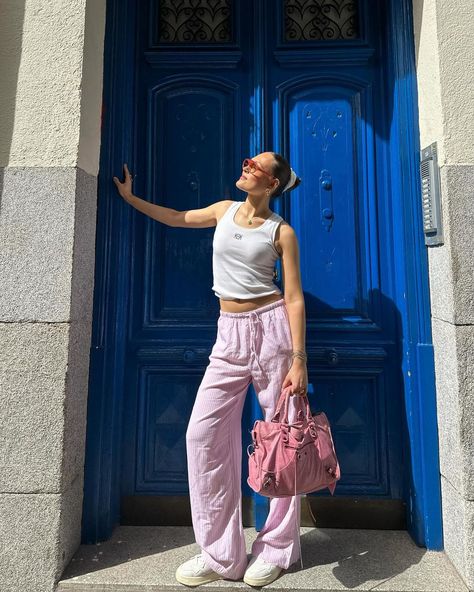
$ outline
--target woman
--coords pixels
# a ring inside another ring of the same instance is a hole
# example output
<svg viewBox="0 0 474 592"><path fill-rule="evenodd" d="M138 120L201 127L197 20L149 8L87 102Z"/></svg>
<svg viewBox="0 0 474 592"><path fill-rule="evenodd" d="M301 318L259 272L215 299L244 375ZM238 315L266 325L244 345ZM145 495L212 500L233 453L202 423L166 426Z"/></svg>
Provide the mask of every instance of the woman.
<svg viewBox="0 0 474 592"><path fill-rule="evenodd" d="M249 585L262 586L271 582L300 557L298 528L301 504L300 496L270 499L270 511L264 526L252 544L252 558L248 563L241 517L241 465L242 459L241 416L248 385L252 381L266 421L271 421L281 389L291 384L291 393L296 396L305 394L308 383L305 348L305 309L300 277L298 242L293 228L269 208L270 199L294 188L301 182L284 158L275 152L264 152L243 162L242 174L235 185L247 194L245 201L222 200L201 209L180 211L146 202L132 194L132 178L125 164L125 183L113 178L120 194L129 204L154 219L173 227L201 228L216 226L213 243L213 289L220 302L217 337L191 413L186 438L190 498L194 533L201 552L178 567L175 577L180 583L193 586L219 579L243 579ZM272 280L275 259L282 258L284 296ZM289 422L294 421L298 407L293 399L289 403Z"/></svg>

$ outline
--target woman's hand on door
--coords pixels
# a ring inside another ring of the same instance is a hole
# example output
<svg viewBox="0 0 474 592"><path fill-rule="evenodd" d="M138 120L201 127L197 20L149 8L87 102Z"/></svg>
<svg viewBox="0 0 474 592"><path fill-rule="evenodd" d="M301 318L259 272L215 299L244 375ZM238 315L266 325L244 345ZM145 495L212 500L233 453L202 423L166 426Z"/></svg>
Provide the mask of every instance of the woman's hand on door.
<svg viewBox="0 0 474 592"><path fill-rule="evenodd" d="M126 201L133 195L132 190L132 184L133 178L129 171L126 162L124 165L125 179L122 184L116 176L113 177L113 181L117 187L118 191L122 198Z"/></svg>

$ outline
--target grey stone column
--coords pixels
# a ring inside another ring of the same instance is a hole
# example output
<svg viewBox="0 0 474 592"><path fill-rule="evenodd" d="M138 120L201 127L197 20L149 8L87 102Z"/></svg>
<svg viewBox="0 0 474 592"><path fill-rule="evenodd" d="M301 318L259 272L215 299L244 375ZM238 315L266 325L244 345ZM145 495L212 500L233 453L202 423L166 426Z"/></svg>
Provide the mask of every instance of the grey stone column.
<svg viewBox="0 0 474 592"><path fill-rule="evenodd" d="M91 334L97 200L97 177L100 136L105 0L46 0L30 2L3 1L0 18L0 59L2 64L0 158L0 566L0 591L5 592L50 592L80 543L89 358Z"/></svg>
<svg viewBox="0 0 474 592"><path fill-rule="evenodd" d="M474 38L472 34L474 7L471 0L460 0L454 3L441 0L413 0L421 140L422 147L437 140L439 150L442 191L442 213L444 225L445 245L428 248L433 338L435 356L444 538L445 551L470 588L474 589L474 267L474 67Z"/></svg>

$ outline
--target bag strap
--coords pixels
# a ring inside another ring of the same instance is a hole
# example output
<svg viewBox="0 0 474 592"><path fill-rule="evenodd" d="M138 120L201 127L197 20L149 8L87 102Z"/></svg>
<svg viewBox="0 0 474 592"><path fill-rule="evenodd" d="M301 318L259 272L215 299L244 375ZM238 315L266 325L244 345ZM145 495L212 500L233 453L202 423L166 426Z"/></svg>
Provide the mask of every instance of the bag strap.
<svg viewBox="0 0 474 592"><path fill-rule="evenodd" d="M291 386L290 385L282 389L275 413L271 421L284 423L288 424L288 408ZM306 392L303 396L295 395L297 397L300 408L298 411L298 416L302 411L306 411L302 418L306 418L307 423L314 423L314 420L311 411L307 394ZM284 406L284 412L282 417L280 419L281 407ZM301 406L304 406L302 410Z"/></svg>
<svg viewBox="0 0 474 592"><path fill-rule="evenodd" d="M312 422L313 420L308 397L306 392L303 396L298 398L302 399L302 403L304 404L306 412L306 418L308 422Z"/></svg>
<svg viewBox="0 0 474 592"><path fill-rule="evenodd" d="M280 421L283 423L288 423L288 406L289 394L291 389L291 385L289 385L282 389L277 404L276 410L273 417L271 421L275 421L276 422ZM281 410L282 406L284 406L283 418L279 417Z"/></svg>

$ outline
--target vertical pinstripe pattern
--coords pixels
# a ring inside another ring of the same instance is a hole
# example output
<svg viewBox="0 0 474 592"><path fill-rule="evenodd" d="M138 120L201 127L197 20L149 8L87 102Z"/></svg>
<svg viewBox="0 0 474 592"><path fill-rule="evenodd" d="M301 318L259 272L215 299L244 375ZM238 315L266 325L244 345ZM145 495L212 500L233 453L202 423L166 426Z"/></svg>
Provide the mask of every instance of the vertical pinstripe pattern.
<svg viewBox="0 0 474 592"><path fill-rule="evenodd" d="M186 444L190 497L193 525L196 541L208 566L228 579L240 579L246 570L247 560L241 513L242 434L241 429L242 411L248 387L252 380L265 421L270 421L274 414L283 381L291 365L292 339L284 298L248 312L233 313L221 311L218 319L217 338L210 355L208 365L197 393L186 434ZM251 554L258 556L285 569L300 558L298 545L301 496L284 498L271 498L269 516L252 545ZM289 404L289 421L296 421L296 397L291 397Z"/></svg>

